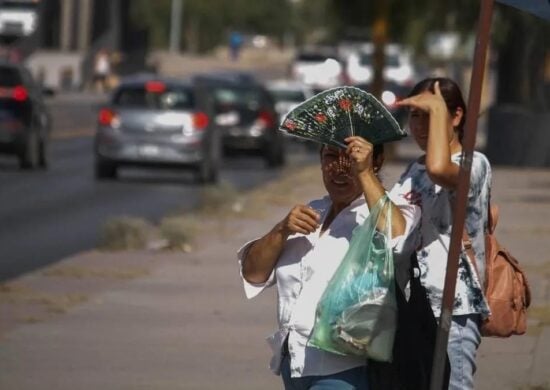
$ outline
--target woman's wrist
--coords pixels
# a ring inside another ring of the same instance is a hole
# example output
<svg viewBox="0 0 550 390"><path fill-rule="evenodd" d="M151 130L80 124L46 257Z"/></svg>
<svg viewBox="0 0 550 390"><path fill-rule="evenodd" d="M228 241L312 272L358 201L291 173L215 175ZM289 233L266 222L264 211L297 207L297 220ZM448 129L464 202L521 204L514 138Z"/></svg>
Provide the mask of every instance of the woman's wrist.
<svg viewBox="0 0 550 390"><path fill-rule="evenodd" d="M443 114L447 113L447 108L444 102L438 102L435 104L433 104L429 106L428 113L431 115L429 116L434 115Z"/></svg>

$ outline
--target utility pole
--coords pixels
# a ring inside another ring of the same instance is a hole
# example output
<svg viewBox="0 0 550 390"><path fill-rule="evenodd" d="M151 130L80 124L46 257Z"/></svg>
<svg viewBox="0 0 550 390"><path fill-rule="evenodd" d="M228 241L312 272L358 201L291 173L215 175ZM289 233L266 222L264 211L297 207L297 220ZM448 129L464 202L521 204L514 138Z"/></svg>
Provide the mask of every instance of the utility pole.
<svg viewBox="0 0 550 390"><path fill-rule="evenodd" d="M462 161L460 167L455 203L453 213L453 221L442 301L441 314L437 330L431 376L430 390L441 390L444 382L444 373L445 357L452 320L452 313L454 305L456 282L465 221L471 170L477 127L477 121L479 113L482 87L486 62L487 49L489 41L494 0L481 0L477 35L473 61L473 66L471 78L463 144Z"/></svg>
<svg viewBox="0 0 550 390"><path fill-rule="evenodd" d="M182 13L183 5L183 0L172 0L171 7L171 15L170 36L169 51L173 53L177 53L180 49L181 33Z"/></svg>
<svg viewBox="0 0 550 390"><path fill-rule="evenodd" d="M92 19L92 0L80 0L80 6L78 18L79 18L77 49L83 52L87 50L90 44L90 40Z"/></svg>
<svg viewBox="0 0 550 390"><path fill-rule="evenodd" d="M60 47L62 51L70 51L72 48L73 38L72 40L73 34L72 23L74 15L74 0L63 0L61 3L61 20L60 43Z"/></svg>

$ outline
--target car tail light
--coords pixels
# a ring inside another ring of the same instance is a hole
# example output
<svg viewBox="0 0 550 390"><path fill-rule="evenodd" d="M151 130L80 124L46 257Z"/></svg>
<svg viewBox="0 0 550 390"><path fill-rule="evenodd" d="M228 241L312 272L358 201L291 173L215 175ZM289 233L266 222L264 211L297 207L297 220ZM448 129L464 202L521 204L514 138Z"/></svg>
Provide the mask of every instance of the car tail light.
<svg viewBox="0 0 550 390"><path fill-rule="evenodd" d="M118 118L117 117L116 113L112 110L107 108L104 108L99 111L98 117L98 121L100 125L105 126L112 126L114 121Z"/></svg>
<svg viewBox="0 0 550 390"><path fill-rule="evenodd" d="M13 88L12 93L12 97L15 101L19 102L23 102L27 100L28 96L28 93L26 88L22 86L17 86Z"/></svg>
<svg viewBox="0 0 550 390"><path fill-rule="evenodd" d="M165 92L167 88L165 83L158 81L150 81L145 83L145 90L149 93L161 93Z"/></svg>
<svg viewBox="0 0 550 390"><path fill-rule="evenodd" d="M209 119L207 115L202 112L198 112L193 115L193 126L197 129L201 130L205 129L208 125L209 123Z"/></svg>
<svg viewBox="0 0 550 390"><path fill-rule="evenodd" d="M270 127L274 127L276 124L276 120L274 115L270 112L266 110L261 110L263 111L260 111L257 118L260 123L264 126L269 128Z"/></svg>

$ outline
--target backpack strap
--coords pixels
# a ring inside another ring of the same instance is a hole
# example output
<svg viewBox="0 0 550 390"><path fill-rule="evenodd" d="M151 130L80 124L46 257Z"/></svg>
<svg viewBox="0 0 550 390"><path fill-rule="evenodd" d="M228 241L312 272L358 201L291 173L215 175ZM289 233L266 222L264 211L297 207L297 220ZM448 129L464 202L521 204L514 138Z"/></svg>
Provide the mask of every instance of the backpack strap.
<svg viewBox="0 0 550 390"><path fill-rule="evenodd" d="M499 207L496 205L491 205L491 201L489 197L487 215L488 220L487 223L487 231L484 235L493 235L499 218ZM471 239L467 232L466 227L464 227L463 231L462 240L465 251L471 262L478 277L480 277L476 259L475 254L473 250Z"/></svg>
<svg viewBox="0 0 550 390"><path fill-rule="evenodd" d="M477 263L473 249L471 240L469 236L465 227L464 227L463 231L462 240L463 246L468 257L473 265L475 271L479 278L479 273L477 265Z"/></svg>
<svg viewBox="0 0 550 390"><path fill-rule="evenodd" d="M488 206L488 224L487 228L488 230L488 234L494 234L499 217L499 207L496 205L491 205L491 201L489 199Z"/></svg>

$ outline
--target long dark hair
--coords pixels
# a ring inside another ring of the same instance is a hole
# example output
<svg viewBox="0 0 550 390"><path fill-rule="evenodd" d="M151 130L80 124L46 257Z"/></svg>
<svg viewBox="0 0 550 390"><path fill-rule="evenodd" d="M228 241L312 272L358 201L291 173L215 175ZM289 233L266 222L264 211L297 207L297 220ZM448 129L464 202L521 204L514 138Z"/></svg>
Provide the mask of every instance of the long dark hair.
<svg viewBox="0 0 550 390"><path fill-rule="evenodd" d="M437 77L435 78L426 78L415 85L409 94L409 97L428 91L434 93L434 88L435 82L439 82L440 90L448 110L451 115L455 114L457 109L461 108L463 112L463 115L461 120L457 127L460 142L462 142L464 131L464 126L466 115L466 105L463 98L462 93L458 85L451 79L443 77Z"/></svg>

